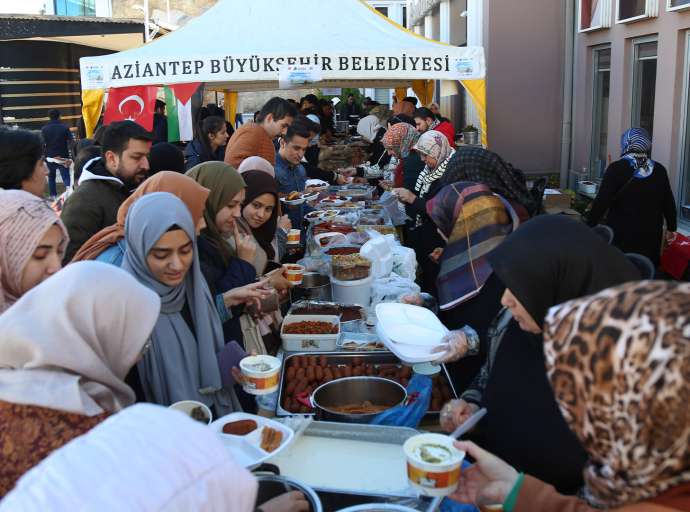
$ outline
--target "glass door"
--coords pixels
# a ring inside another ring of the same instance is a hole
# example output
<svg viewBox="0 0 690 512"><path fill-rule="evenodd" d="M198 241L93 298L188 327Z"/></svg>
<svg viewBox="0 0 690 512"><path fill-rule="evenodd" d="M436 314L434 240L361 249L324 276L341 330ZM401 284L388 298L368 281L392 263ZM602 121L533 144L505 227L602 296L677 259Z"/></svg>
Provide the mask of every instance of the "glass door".
<svg viewBox="0 0 690 512"><path fill-rule="evenodd" d="M653 133L654 109L657 67L657 49L658 43L656 37L640 39L633 42L634 51L633 64L631 126L645 128L652 137Z"/></svg>
<svg viewBox="0 0 690 512"><path fill-rule="evenodd" d="M591 177L602 177L607 165L608 119L610 87L610 77L611 47L593 48L593 81L592 144L590 156Z"/></svg>

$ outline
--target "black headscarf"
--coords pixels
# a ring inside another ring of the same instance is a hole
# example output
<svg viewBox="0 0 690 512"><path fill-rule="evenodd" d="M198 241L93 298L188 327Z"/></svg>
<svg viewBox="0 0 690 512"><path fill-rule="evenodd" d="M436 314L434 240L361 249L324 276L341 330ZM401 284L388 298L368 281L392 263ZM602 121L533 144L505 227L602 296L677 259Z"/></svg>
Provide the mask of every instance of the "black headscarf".
<svg viewBox="0 0 690 512"><path fill-rule="evenodd" d="M149 177L161 171L173 171L181 173L185 173L185 160L183 152L176 146L167 142L161 142L152 146L149 158L149 166L150 164Z"/></svg>
<svg viewBox="0 0 690 512"><path fill-rule="evenodd" d="M514 201L521 205L532 215L536 214L537 205L535 200L528 190L524 174L505 161L497 154L480 147L460 147L448 163L443 180L445 186L459 181L469 181L487 185L494 192L500 195L509 201Z"/></svg>
<svg viewBox="0 0 690 512"><path fill-rule="evenodd" d="M522 304L538 325L542 326L549 308L575 298L583 297L622 283L641 279L640 273L621 251L609 245L584 224L560 215L543 215L527 222L506 238L504 242L488 255L489 262L497 276Z"/></svg>
<svg viewBox="0 0 690 512"><path fill-rule="evenodd" d="M261 226L256 229L252 228L252 232L259 245L263 248L266 253L268 260L273 260L275 253L272 243L276 233L279 208L279 204L277 183L275 179L264 171L255 170L244 172L242 175L247 186L245 200L242 206L243 209L255 199L264 194L272 194L275 198L276 203L270 218Z"/></svg>

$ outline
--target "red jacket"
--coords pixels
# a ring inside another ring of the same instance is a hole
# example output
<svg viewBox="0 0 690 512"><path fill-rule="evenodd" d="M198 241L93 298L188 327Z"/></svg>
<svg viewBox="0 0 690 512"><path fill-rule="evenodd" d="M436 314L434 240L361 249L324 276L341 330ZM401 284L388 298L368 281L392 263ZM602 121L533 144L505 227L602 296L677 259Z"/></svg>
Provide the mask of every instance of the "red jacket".
<svg viewBox="0 0 690 512"><path fill-rule="evenodd" d="M454 149L456 148L455 141L455 128L447 121L443 121L438 125L432 129L445 135L449 142L450 146Z"/></svg>

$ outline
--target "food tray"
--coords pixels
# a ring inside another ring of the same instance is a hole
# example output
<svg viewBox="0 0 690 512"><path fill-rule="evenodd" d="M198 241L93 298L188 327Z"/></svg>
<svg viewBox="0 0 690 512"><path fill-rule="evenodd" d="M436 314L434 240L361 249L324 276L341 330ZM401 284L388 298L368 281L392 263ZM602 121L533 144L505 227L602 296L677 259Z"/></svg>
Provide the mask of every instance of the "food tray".
<svg viewBox="0 0 690 512"><path fill-rule="evenodd" d="M313 422L297 440L285 451L271 458L267 461L278 466L282 475L296 479L312 487L317 491L388 497L417 497L416 493L407 482L406 459L402 446L406 440L419 433L412 428L323 422Z"/></svg>
<svg viewBox="0 0 690 512"><path fill-rule="evenodd" d="M404 364L392 353L383 351L377 352L348 352L306 352L286 354L283 360L280 377L276 415L280 417L296 414L283 408L287 385L287 369L291 364L291 359L298 356L315 356L319 358L325 356L327 365L352 366L354 357L362 358L364 364L383 365L400 367ZM431 406L424 419L437 421L440 409L447 399L456 398L457 394L445 366L441 364L441 372L433 377L435 387L447 387L450 395L446 400L441 399L441 404L435 411ZM311 411L306 411L299 414L313 414Z"/></svg>
<svg viewBox="0 0 690 512"><path fill-rule="evenodd" d="M376 334L372 334L364 332L349 332L344 330L342 331L337 343L337 350L349 352L389 352Z"/></svg>
<svg viewBox="0 0 690 512"><path fill-rule="evenodd" d="M340 321L339 316L331 315L287 315L284 320L281 329L281 337L283 350L290 352L299 351L308 351L312 350L321 351L335 350L337 340L340 334ZM330 322L338 325L338 332L333 334L285 334L284 330L287 325L303 321L311 321Z"/></svg>
<svg viewBox="0 0 690 512"><path fill-rule="evenodd" d="M263 417L241 412L237 412L221 417L210 424L209 428L216 432L227 449L232 455L236 462L244 467L249 468L255 467L271 457L275 456L287 446L294 436L294 432L282 423ZM284 434L280 446L272 452L266 452L260 447L261 441L261 432L267 426L280 431ZM257 424L257 429L244 436L226 434L221 431L226 423L248 419L254 420Z"/></svg>

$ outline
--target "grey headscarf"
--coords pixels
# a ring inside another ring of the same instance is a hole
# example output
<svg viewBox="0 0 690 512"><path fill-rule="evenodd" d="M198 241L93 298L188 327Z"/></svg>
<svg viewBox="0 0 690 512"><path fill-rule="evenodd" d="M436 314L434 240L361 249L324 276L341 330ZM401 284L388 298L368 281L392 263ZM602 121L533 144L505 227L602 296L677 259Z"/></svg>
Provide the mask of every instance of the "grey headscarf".
<svg viewBox="0 0 690 512"><path fill-rule="evenodd" d="M200 270L193 220L186 205L178 198L170 193L160 192L145 195L134 203L127 217L125 228L127 247L121 267L132 274L137 280L157 293L162 301L161 312L151 337L151 348L137 365L146 399L164 406L182 400L196 400L208 405L216 405L216 414L222 414L232 407L228 402L229 396L224 396L217 356L224 346L222 327L208 287ZM157 242L173 226L180 226L193 242L194 256L193 263L183 283L173 289L157 281L150 272L146 259L148 254ZM192 333L181 313L186 302L189 308L196 332Z"/></svg>

